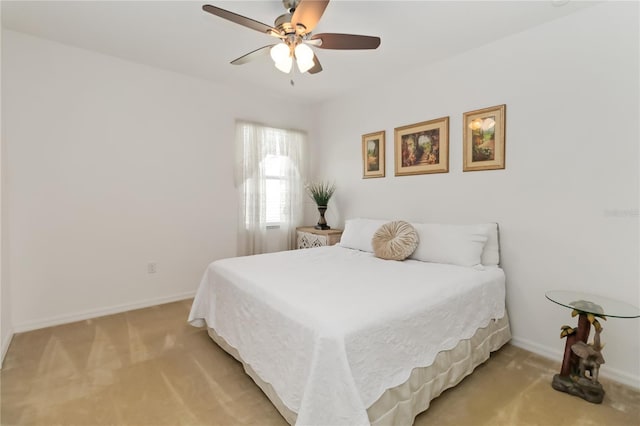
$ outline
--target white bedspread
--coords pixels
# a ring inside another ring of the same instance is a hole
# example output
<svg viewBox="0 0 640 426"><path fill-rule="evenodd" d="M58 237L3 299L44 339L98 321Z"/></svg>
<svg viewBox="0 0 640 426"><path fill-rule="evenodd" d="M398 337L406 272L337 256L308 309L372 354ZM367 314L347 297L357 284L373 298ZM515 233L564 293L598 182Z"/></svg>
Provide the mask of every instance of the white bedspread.
<svg viewBox="0 0 640 426"><path fill-rule="evenodd" d="M487 326L490 320L504 317L505 281L502 269L495 267L486 270L409 260L401 262L381 260L368 253L336 246L219 260L210 264L202 279L188 321L195 326L209 325L230 344L264 381L271 384L285 405L298 414L297 425L369 425L366 409L388 389L406 381L413 368L430 365L438 352L453 348L460 340L470 338L478 328Z"/></svg>

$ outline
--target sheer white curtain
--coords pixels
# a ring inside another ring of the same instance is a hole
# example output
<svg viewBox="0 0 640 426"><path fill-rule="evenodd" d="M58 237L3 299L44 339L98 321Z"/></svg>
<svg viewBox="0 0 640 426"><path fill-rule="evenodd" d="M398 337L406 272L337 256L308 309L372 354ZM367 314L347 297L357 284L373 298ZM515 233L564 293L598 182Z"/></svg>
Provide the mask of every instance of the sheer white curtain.
<svg viewBox="0 0 640 426"><path fill-rule="evenodd" d="M306 135L299 131L273 128L254 123L244 122L236 122L236 181L240 198L239 239L239 256L291 249L295 247L295 228L301 225L303 213L303 202L305 195L304 183L306 178Z"/></svg>

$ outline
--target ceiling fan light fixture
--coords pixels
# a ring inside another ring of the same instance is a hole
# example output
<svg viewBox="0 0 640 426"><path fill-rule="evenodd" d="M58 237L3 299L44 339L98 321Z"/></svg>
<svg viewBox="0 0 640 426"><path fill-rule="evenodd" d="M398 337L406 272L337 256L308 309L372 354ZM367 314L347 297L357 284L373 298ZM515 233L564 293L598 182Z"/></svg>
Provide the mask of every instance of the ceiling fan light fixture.
<svg viewBox="0 0 640 426"><path fill-rule="evenodd" d="M297 65L300 72L300 73L304 73L308 71L312 68L313 68L314 64L313 60L307 62L299 60L297 60Z"/></svg>
<svg viewBox="0 0 640 426"><path fill-rule="evenodd" d="M293 61L291 57L288 57L275 63L275 65L277 69L285 73L289 73L292 69Z"/></svg>
<svg viewBox="0 0 640 426"><path fill-rule="evenodd" d="M291 53L290 49L288 45L284 43L278 43L270 49L270 56L274 61L276 68L285 73L289 73L292 67L292 60Z"/></svg>
<svg viewBox="0 0 640 426"><path fill-rule="evenodd" d="M302 73L306 72L314 66L314 54L311 48L305 44L301 43L295 47L295 55L297 64L300 72Z"/></svg>
<svg viewBox="0 0 640 426"><path fill-rule="evenodd" d="M281 61L291 56L290 53L290 49L288 45L284 43L279 43L275 45L270 49L270 56L276 63Z"/></svg>
<svg viewBox="0 0 640 426"><path fill-rule="evenodd" d="M272 26L221 8L211 5L203 5L202 9L206 12L231 22L279 39L280 43L261 47L230 62L234 65L241 65L261 57L269 52L277 68L281 71L287 73L291 72L294 58L301 73L317 74L322 71L322 67L317 57L308 45L326 49L352 50L375 49L380 45L380 37L351 34L333 33L327 33L311 35L323 14L330 0L281 0L287 12L277 18ZM570 0L552 0L560 2L566 2Z"/></svg>

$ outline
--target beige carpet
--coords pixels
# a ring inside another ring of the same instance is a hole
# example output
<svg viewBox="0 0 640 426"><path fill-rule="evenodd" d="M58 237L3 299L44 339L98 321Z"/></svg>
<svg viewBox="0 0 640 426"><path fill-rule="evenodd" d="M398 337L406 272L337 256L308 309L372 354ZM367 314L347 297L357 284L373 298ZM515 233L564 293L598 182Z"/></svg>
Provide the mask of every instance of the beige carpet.
<svg viewBox="0 0 640 426"><path fill-rule="evenodd" d="M205 330L189 326L185 321L192 301L184 301L15 335L8 352L0 378L0 420L3 425L285 425L284 420L234 359L227 355L209 339ZM447 391L433 402L431 408L416 419L416 425L640 425L640 392L602 379L607 394L602 405L595 405L553 390L549 382L561 363L549 361L508 344L454 389Z"/></svg>

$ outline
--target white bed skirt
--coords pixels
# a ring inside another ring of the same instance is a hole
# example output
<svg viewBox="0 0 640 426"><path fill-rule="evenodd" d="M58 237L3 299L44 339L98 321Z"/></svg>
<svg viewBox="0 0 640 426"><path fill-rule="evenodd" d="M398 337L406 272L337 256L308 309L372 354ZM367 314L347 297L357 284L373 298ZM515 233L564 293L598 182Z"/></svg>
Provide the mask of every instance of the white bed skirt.
<svg viewBox="0 0 640 426"><path fill-rule="evenodd" d="M428 409L431 400L439 396L443 391L456 385L479 365L486 361L492 352L497 350L510 340L511 336L507 312L500 320L492 320L487 327L478 329L470 339L462 340L452 349L438 353L432 365L414 369L406 382L388 390L375 402L367 410L370 423L375 426L398 425L411 425L418 414ZM243 364L245 370L271 401L288 423L292 425L296 422L297 414L286 407L282 402L270 384L263 381L240 357L237 350L231 346L210 327L207 333L219 346Z"/></svg>

